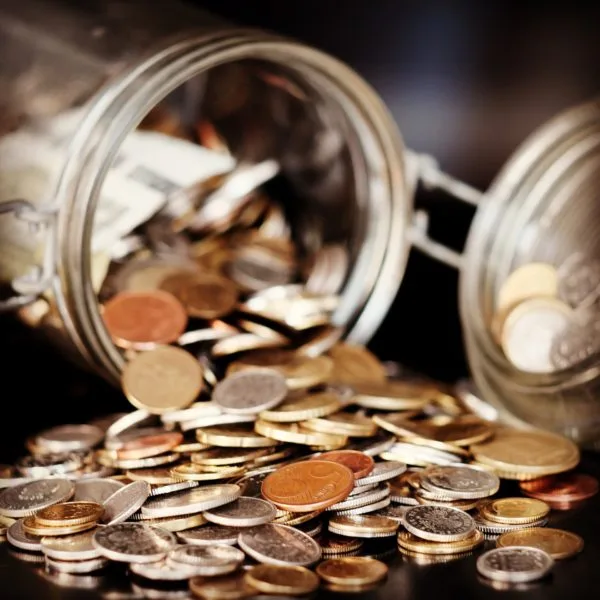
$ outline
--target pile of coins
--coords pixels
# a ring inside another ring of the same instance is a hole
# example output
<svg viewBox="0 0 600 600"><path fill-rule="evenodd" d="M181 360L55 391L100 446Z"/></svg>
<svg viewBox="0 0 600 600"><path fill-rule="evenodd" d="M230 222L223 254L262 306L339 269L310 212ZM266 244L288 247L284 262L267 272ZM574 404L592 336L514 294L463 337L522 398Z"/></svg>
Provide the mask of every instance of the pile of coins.
<svg viewBox="0 0 600 600"><path fill-rule="evenodd" d="M572 367L594 355L600 350L599 333L600 269L598 264L580 253L570 257L558 268L550 264L538 262L524 264L512 272L502 284L496 298L494 315L491 322L491 330L509 361L521 371L533 373L550 373Z"/></svg>

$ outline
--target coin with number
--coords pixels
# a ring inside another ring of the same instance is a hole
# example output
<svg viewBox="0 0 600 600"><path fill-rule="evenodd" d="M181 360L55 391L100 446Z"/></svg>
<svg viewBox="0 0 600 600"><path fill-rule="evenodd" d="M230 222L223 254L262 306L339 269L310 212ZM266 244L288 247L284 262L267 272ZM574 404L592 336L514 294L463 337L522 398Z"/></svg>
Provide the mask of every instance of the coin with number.
<svg viewBox="0 0 600 600"><path fill-rule="evenodd" d="M511 583L519 583L532 581L543 578L552 569L554 562L550 555L540 549L531 547L508 547L494 549L482 554L477 560L477 569L481 575L493 580Z"/></svg>

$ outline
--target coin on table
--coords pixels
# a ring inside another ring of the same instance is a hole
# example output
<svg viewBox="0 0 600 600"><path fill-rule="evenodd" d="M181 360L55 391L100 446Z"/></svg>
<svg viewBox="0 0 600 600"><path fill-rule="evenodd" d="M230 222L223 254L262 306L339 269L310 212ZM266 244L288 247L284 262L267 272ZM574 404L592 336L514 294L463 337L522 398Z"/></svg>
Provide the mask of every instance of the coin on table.
<svg viewBox="0 0 600 600"><path fill-rule="evenodd" d="M406 464L396 461L376 462L369 474L356 480L355 485L358 486L362 486L374 484L390 480L404 473L407 468Z"/></svg>
<svg viewBox="0 0 600 600"><path fill-rule="evenodd" d="M400 532L398 536L398 544L400 548L416 553L440 555L449 554L456 554L468 552L480 545L484 542L484 536L479 530L474 530L469 536L461 540L453 542L437 542L420 538L407 531Z"/></svg>
<svg viewBox="0 0 600 600"><path fill-rule="evenodd" d="M238 540L238 544L246 553L259 562L274 565L308 566L318 561L321 556L321 548L312 538L302 531L286 525L270 523L247 529L240 533Z"/></svg>
<svg viewBox="0 0 600 600"><path fill-rule="evenodd" d="M241 495L241 488L234 484L221 484L195 488L161 498L152 499L146 502L141 508L142 515L151 518L171 517L202 512L234 501Z"/></svg>
<svg viewBox="0 0 600 600"><path fill-rule="evenodd" d="M31 534L24 530L23 525L23 519L19 519L9 526L7 530L6 536L9 543L17 548L31 552L40 552L42 549L41 541L43 539L39 536Z"/></svg>
<svg viewBox="0 0 600 600"><path fill-rule="evenodd" d="M41 536L61 536L74 534L95 528L97 524L95 521L73 525L57 526L47 526L39 524L34 516L24 517L22 524L24 531L32 535Z"/></svg>
<svg viewBox="0 0 600 600"><path fill-rule="evenodd" d="M256 589L247 584L245 577L245 573L241 572L219 577L193 577L189 583L190 589L194 595L205 600L243 600L256 595Z"/></svg>
<svg viewBox="0 0 600 600"><path fill-rule="evenodd" d="M209 523L208 524L178 532L177 536L183 543L202 546L211 546L217 544L236 545L240 533L246 529L245 527L239 527L225 526Z"/></svg>
<svg viewBox="0 0 600 600"><path fill-rule="evenodd" d="M550 555L540 549L531 547L508 547L490 550L479 557L476 564L480 574L489 579L513 583L528 582L543 578L552 569L554 562Z"/></svg>
<svg viewBox="0 0 600 600"><path fill-rule="evenodd" d="M557 434L534 430L521 430L502 428L497 431L493 439L471 446L471 451L476 461L492 468L502 478L507 479L526 480L567 471L575 467L580 459L579 448L570 440Z"/></svg>
<svg viewBox="0 0 600 600"><path fill-rule="evenodd" d="M542 480L525 481L520 483L521 490L527 495L552 504L559 503L564 503L567 505L581 502L592 497L598 493L599 486L598 482L595 478L588 475L577 473L564 473L556 476L547 477Z"/></svg>
<svg viewBox="0 0 600 600"><path fill-rule="evenodd" d="M331 461L341 464L349 468L353 473L355 479L360 479L365 477L372 471L375 464L373 458L361 452L353 450L340 450L338 451L326 452L318 456L318 460Z"/></svg>
<svg viewBox="0 0 600 600"><path fill-rule="evenodd" d="M497 547L509 547L522 546L538 548L546 552L555 560L569 558L582 551L584 544L583 539L579 536L571 532L557 529L547 528L532 528L519 531L515 531L503 534L497 539Z"/></svg>
<svg viewBox="0 0 600 600"><path fill-rule="evenodd" d="M280 442L276 440L247 429L243 427L207 427L205 428L196 430L197 441L219 447L238 448L258 448L277 446Z"/></svg>
<svg viewBox="0 0 600 600"><path fill-rule="evenodd" d="M70 501L56 504L38 511L35 516L36 520L40 525L47 526L66 526L98 521L102 516L104 512L103 506L95 502L81 501Z"/></svg>
<svg viewBox="0 0 600 600"><path fill-rule="evenodd" d="M126 520L142 506L149 496L151 491L150 485L143 481L135 481L119 489L110 496L104 503L104 513L102 517L102 522L108 525L113 525Z"/></svg>
<svg viewBox="0 0 600 600"><path fill-rule="evenodd" d="M160 561L176 544L176 539L173 534L159 527L138 523L119 523L112 525L108 525L97 530L93 537L93 543L102 555L111 560L132 563L143 563Z"/></svg>
<svg viewBox="0 0 600 600"><path fill-rule="evenodd" d="M154 414L160 414L189 406L197 397L202 389L203 383L203 371L201 366L194 356L182 349L169 346L162 346L140 354L125 365L122 375L122 387L127 398L134 406Z"/></svg>
<svg viewBox="0 0 600 600"><path fill-rule="evenodd" d="M261 420L257 420L254 425L255 431L265 437L282 442L313 446L328 447L333 447L338 448L344 446L347 441L347 437L338 435L315 432L304 428L300 425L296 423L274 423Z"/></svg>
<svg viewBox="0 0 600 600"><path fill-rule="evenodd" d="M426 470L421 479L421 485L426 489L432 492L443 495L451 499L477 499L490 496L498 492L500 481L497 475L486 470L465 466L435 466Z"/></svg>
<svg viewBox="0 0 600 600"><path fill-rule="evenodd" d="M368 350L365 347L341 342L333 346L327 354L333 361L333 370L330 376L331 381L348 383L365 382L385 382L387 378L386 372L384 367L378 359Z"/></svg>
<svg viewBox="0 0 600 600"><path fill-rule="evenodd" d="M343 406L337 394L325 391L316 393L307 394L297 398L293 398L286 400L274 409L260 411L259 418L266 421L286 423L298 422L321 417L335 413Z"/></svg>
<svg viewBox="0 0 600 600"><path fill-rule="evenodd" d="M236 570L240 566L244 559L244 553L240 550L228 545L214 545L206 547L195 545L182 545L174 548L169 552L166 559L166 563L173 568L186 570L195 576L215 576L228 574Z"/></svg>
<svg viewBox="0 0 600 600"><path fill-rule="evenodd" d="M327 559L318 565L316 571L319 576L325 581L336 584L353 585L364 585L382 580L386 577L388 570L386 564L376 559L365 557L342 557Z"/></svg>
<svg viewBox="0 0 600 600"><path fill-rule="evenodd" d="M573 318L573 310L566 303L554 298L534 298L520 303L509 312L504 321L501 334L501 345L505 355L514 366L524 372L537 373L552 373L555 369L552 359L552 351L554 339L572 324Z"/></svg>
<svg viewBox="0 0 600 600"><path fill-rule="evenodd" d="M32 515L42 509L57 503L69 500L74 492L76 486L69 480L55 478L57 479L42 479L22 484L3 490L0 494L0 515L17 518Z"/></svg>
<svg viewBox="0 0 600 600"><path fill-rule="evenodd" d="M276 515L276 508L269 502L256 498L242 496L230 503L204 512L203 515L207 521L225 526L240 527L250 527L272 522Z"/></svg>
<svg viewBox="0 0 600 600"><path fill-rule="evenodd" d="M319 587L319 579L317 575L304 567L297 566L264 564L255 566L248 570L245 574L245 579L248 584L256 590L265 594L289 596L300 596L312 593Z"/></svg>
<svg viewBox="0 0 600 600"><path fill-rule="evenodd" d="M455 542L466 538L472 534L475 529L475 523L470 515L461 510L454 508L429 505L422 505L409 508L404 517L404 526L412 534L420 538L437 542Z"/></svg>
<svg viewBox="0 0 600 600"><path fill-rule="evenodd" d="M237 414L257 414L261 411L276 407L283 401L287 394L288 390L285 379L281 374L274 370L268 369L258 369L254 370L238 372L228 376L217 384L213 391L212 400L226 412Z"/></svg>
<svg viewBox="0 0 600 600"><path fill-rule="evenodd" d="M502 284L498 293L496 303L496 310L501 311L529 299L544 297L555 298L558 293L558 273L554 265L538 262L533 262L521 266L514 270Z"/></svg>
<svg viewBox="0 0 600 600"><path fill-rule="evenodd" d="M328 527L329 531L341 535L353 537L368 538L389 537L395 535L398 528L399 524L396 520L385 517L369 515L349 515L345 516L335 515L329 521Z"/></svg>
<svg viewBox="0 0 600 600"><path fill-rule="evenodd" d="M499 523L514 524L525 524L540 520L547 516L550 511L550 507L545 502L530 498L513 497L515 498L500 498L487 501L480 506L480 513L485 519Z"/></svg>
<svg viewBox="0 0 600 600"><path fill-rule="evenodd" d="M79 480L75 481L75 492L73 496L73 500L78 501L86 501L95 502L101 505L115 492L125 486L123 483L112 479L95 478Z"/></svg>
<svg viewBox="0 0 600 600"><path fill-rule="evenodd" d="M280 508L294 512L308 512L324 509L346 498L354 485L354 477L352 471L343 465L333 462L314 460L309 460L291 464L280 468L267 476L262 485L262 493L265 498Z"/></svg>
<svg viewBox="0 0 600 600"><path fill-rule="evenodd" d="M94 559L101 555L98 549L94 546L92 541L96 531L91 530L86 532L60 537L45 537L41 538L41 550L45 555L58 560L70 561Z"/></svg>
<svg viewBox="0 0 600 600"><path fill-rule="evenodd" d="M38 434L35 438L35 445L45 452L52 453L56 453L83 450L89 450L98 444L104 438L104 433L98 426L82 424L80 425L62 425L53 427Z"/></svg>

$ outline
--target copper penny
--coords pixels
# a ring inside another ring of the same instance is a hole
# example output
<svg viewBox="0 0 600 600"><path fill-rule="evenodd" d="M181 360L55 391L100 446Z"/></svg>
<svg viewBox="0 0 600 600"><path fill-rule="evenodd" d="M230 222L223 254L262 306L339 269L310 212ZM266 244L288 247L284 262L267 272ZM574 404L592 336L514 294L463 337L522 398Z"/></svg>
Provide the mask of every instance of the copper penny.
<svg viewBox="0 0 600 600"><path fill-rule="evenodd" d="M177 340L186 327L187 321L187 314L182 304L172 295L166 292L158 290L136 292L132 291L123 291L111 298L104 306L103 316L104 322L116 345L123 348L132 348L140 350L151 349L160 344L168 344Z"/></svg>
<svg viewBox="0 0 600 600"><path fill-rule="evenodd" d="M262 495L279 508L293 512L308 512L324 509L346 498L354 486L354 475L349 468L336 462L317 460L308 460L284 466L268 476L262 483Z"/></svg>
<svg viewBox="0 0 600 600"><path fill-rule="evenodd" d="M351 450L328 451L316 457L318 460L331 461L341 464L349 468L353 473L355 479L363 478L371 472L375 464L373 458L359 451Z"/></svg>
<svg viewBox="0 0 600 600"><path fill-rule="evenodd" d="M160 434L143 436L133 440L125 442L122 447L117 450L117 457L120 459L140 459L159 455L168 452L183 442L184 435L179 432L165 432L164 434Z"/></svg>
<svg viewBox="0 0 600 600"><path fill-rule="evenodd" d="M521 483L521 489L527 495L533 498L555 504L566 504L577 503L589 498L597 494L599 487L598 481L595 478L588 475L576 473L565 473L552 477L544 478L545 482L538 482L537 485L527 485L526 482Z"/></svg>

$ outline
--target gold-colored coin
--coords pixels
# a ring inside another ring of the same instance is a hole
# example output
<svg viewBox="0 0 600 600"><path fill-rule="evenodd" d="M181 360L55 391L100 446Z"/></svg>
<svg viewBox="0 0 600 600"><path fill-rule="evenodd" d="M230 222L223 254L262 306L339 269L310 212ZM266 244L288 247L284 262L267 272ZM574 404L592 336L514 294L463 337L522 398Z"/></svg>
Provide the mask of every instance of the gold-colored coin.
<svg viewBox="0 0 600 600"><path fill-rule="evenodd" d="M512 525L525 524L537 521L544 518L550 511L550 507L545 502L531 498L515 497L513 498L503 498L488 500L480 503L479 513L487 520L499 523Z"/></svg>
<svg viewBox="0 0 600 600"><path fill-rule="evenodd" d="M300 596L312 593L319 587L319 579L316 574L304 567L262 564L253 567L245 573L246 582L261 593L288 596Z"/></svg>
<svg viewBox="0 0 600 600"><path fill-rule="evenodd" d="M241 448L257 448L270 447L279 445L280 441L266 437L255 432L241 427L225 426L220 427L209 427L195 430L198 441L218 447Z"/></svg>
<svg viewBox="0 0 600 600"><path fill-rule="evenodd" d="M497 539L497 547L525 546L538 548L546 552L555 559L565 559L575 555L583 550L584 544L583 539L579 536L571 532L552 528L532 528L522 530L509 532L502 535Z"/></svg>
<svg viewBox="0 0 600 600"><path fill-rule="evenodd" d="M170 470L172 476L178 480L205 481L215 481L228 479L243 475L246 470L244 467L220 467L218 471L208 471L197 465L189 463L178 465Z"/></svg>
<svg viewBox="0 0 600 600"><path fill-rule="evenodd" d="M522 265L511 273L502 284L498 293L496 304L496 311L502 311L531 298L548 297L556 297L558 293L558 274L555 266L545 263L536 262Z"/></svg>
<svg viewBox="0 0 600 600"><path fill-rule="evenodd" d="M275 409L262 411L259 415L260 419L272 422L290 423L304 421L308 419L322 417L338 411L343 405L336 394L328 392L317 393L304 395L298 398L293 398L285 401Z"/></svg>
<svg viewBox="0 0 600 600"><path fill-rule="evenodd" d="M272 337L266 338L250 333L242 333L230 336L219 340L212 346L211 353L213 357L226 357L245 352L255 351L269 349L278 348L283 344L280 340Z"/></svg>
<svg viewBox="0 0 600 600"><path fill-rule="evenodd" d="M184 454L203 451L211 447L210 445L197 442L185 442L173 448L173 452Z"/></svg>
<svg viewBox="0 0 600 600"><path fill-rule="evenodd" d="M272 522L293 526L299 525L309 521L319 516L323 511L314 511L306 513L297 513L286 511L282 511L278 509L278 516Z"/></svg>
<svg viewBox="0 0 600 600"><path fill-rule="evenodd" d="M386 577L388 570L387 566L382 562L373 558L361 557L344 557L328 559L318 565L316 571L321 578L329 583L345 585L360 586L365 585L379 581Z"/></svg>
<svg viewBox="0 0 600 600"><path fill-rule="evenodd" d="M206 519L202 515L202 513L198 513L194 514L190 514L172 517L154 518L142 520L144 524L155 525L172 532L178 532L201 526L207 523Z"/></svg>
<svg viewBox="0 0 600 600"><path fill-rule="evenodd" d="M262 466L281 461L291 456L295 451L294 447L282 447L276 450L272 449L268 449L267 453L253 460L247 465L248 469Z"/></svg>
<svg viewBox="0 0 600 600"><path fill-rule="evenodd" d="M468 552L453 554L428 554L409 551L399 545L398 549L406 560L420 566L427 566L437 564L444 564L472 556L473 552Z"/></svg>
<svg viewBox="0 0 600 600"><path fill-rule="evenodd" d="M442 501L425 497L424 497L419 490L412 495L420 505L430 505L450 507L457 508L464 511L468 511L476 508L479 504L479 500L462 500Z"/></svg>
<svg viewBox="0 0 600 600"><path fill-rule="evenodd" d="M153 468L143 468L126 471L125 475L132 481L145 481L150 484L155 485L168 485L180 481L172 477L169 468L161 467L155 467Z"/></svg>
<svg viewBox="0 0 600 600"><path fill-rule="evenodd" d="M203 370L197 359L189 353L182 349L169 346L165 346L138 354L135 358L125 365L122 375L122 382L123 390L128 400L137 408L145 410L153 414L161 414L169 411L181 409L190 405L198 397L203 385Z"/></svg>
<svg viewBox="0 0 600 600"><path fill-rule="evenodd" d="M278 441L313 446L324 446L337 448L347 443L347 437L330 434L320 433L308 430L295 423L289 424L285 423L272 423L267 421L257 420L254 425L256 432L267 437Z"/></svg>
<svg viewBox="0 0 600 600"><path fill-rule="evenodd" d="M211 448L190 455L190 459L192 463L202 466L221 466L236 465L250 462L265 456L270 451L266 449L254 449L256 450L241 448Z"/></svg>
<svg viewBox="0 0 600 600"><path fill-rule="evenodd" d="M371 437L376 435L378 428L377 424L370 418L362 414L356 413L337 412L329 415L325 418L312 418L301 423L304 428L323 433L328 433L353 437Z"/></svg>
<svg viewBox="0 0 600 600"><path fill-rule="evenodd" d="M17 519L16 519L2 515L0 515L0 525L4 527L9 527L16 522Z"/></svg>
<svg viewBox="0 0 600 600"><path fill-rule="evenodd" d="M335 515L329 519L329 530L340 535L345 535L353 537L376 537L394 535L399 526L398 522L391 518L372 515L353 515L341 516Z"/></svg>
<svg viewBox="0 0 600 600"><path fill-rule="evenodd" d="M455 542L437 542L425 540L418 537L407 531L400 532L397 539L399 547L405 550L416 553L425 554L443 555L450 554L458 554L471 551L484 542L484 536L479 530L475 530L470 536L462 540Z"/></svg>
<svg viewBox="0 0 600 600"><path fill-rule="evenodd" d="M44 526L38 523L34 516L25 517L23 521L23 528L26 533L42 537L45 536L58 536L69 535L89 530L95 528L97 524L95 521L77 524L76 525L54 526Z"/></svg>
<svg viewBox="0 0 600 600"><path fill-rule="evenodd" d="M527 480L567 471L573 468L579 463L580 455L578 447L570 440L557 434L534 430L519 430L507 428L501 428L496 431L494 438L472 446L470 449L476 461L493 468L499 476L506 479Z"/></svg>
<svg viewBox="0 0 600 600"><path fill-rule="evenodd" d="M363 546L364 540L351 538L346 536L340 536L330 532L329 532L323 536L319 536L317 540L321 547L324 556L344 554L357 551Z"/></svg>
<svg viewBox="0 0 600 600"><path fill-rule="evenodd" d="M193 577L189 583L190 589L194 595L204 600L244 600L256 595L256 590L245 581L245 572L239 572L234 574L218 577Z"/></svg>
<svg viewBox="0 0 600 600"><path fill-rule="evenodd" d="M102 516L104 512L104 508L99 504L95 502L81 501L73 501L69 502L64 502L47 507L37 512L35 516L36 523L41 526L50 527L65 527L98 521Z"/></svg>
<svg viewBox="0 0 600 600"><path fill-rule="evenodd" d="M385 369L379 360L368 350L364 347L340 342L331 348L328 355L333 361L333 368L330 381L349 383L351 384L363 382L385 382L387 378Z"/></svg>
<svg viewBox="0 0 600 600"><path fill-rule="evenodd" d="M420 410L442 393L435 387L427 383L404 381L386 381L384 382L356 382L352 384L355 394L352 402L369 409L392 411L413 410Z"/></svg>

